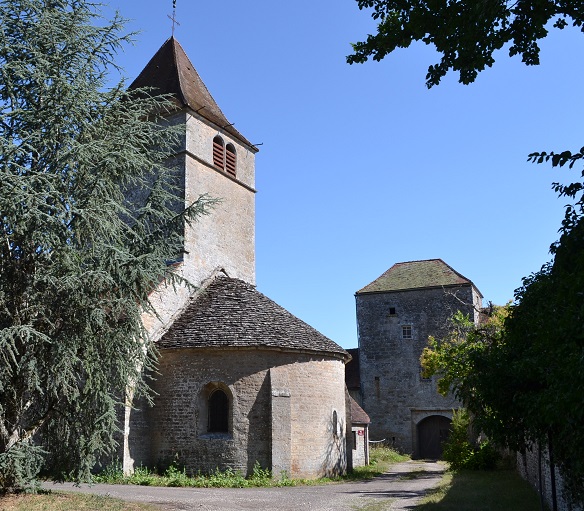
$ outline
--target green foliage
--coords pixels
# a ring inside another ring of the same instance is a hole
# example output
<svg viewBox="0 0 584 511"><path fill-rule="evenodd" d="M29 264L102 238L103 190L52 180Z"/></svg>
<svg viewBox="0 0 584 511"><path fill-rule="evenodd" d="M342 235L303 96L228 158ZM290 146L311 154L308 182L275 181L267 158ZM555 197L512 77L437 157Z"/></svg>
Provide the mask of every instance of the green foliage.
<svg viewBox="0 0 584 511"><path fill-rule="evenodd" d="M422 356L422 364L428 372L439 374L441 391L450 388L472 413L477 430L483 431L495 444L522 451L534 441L549 447L551 439L554 457L570 496L575 502L584 502L584 433L581 426L584 422L584 305L581 294L584 287L584 221L580 218L571 228L565 228L556 249L554 261L523 281L523 286L516 291L516 305L494 310L490 322L473 328L464 318L456 316L451 334L443 340L432 340ZM488 450L479 454L489 460Z"/></svg>
<svg viewBox="0 0 584 511"><path fill-rule="evenodd" d="M584 285L584 219L580 216L573 225L564 224L563 233L555 248L555 258L552 264L547 265L539 272L525 279L522 287L515 292L518 302L506 326L509 347L515 350L514 366L521 376L526 388L517 388L516 402L531 426L533 439L553 450L553 455L572 500L584 503L584 433L581 426L584 422L584 303L581 296Z"/></svg>
<svg viewBox="0 0 584 511"><path fill-rule="evenodd" d="M141 315L150 309L148 293L163 280L177 281L168 262L181 257L183 225L205 211L209 201L203 198L185 210L175 192L176 171L166 165L180 142L184 127L163 127L158 118L172 105L166 97L151 98L146 91L126 92L123 80L107 90L116 53L129 38L120 34L124 21L117 16L109 22L100 18L97 4L82 0L8 0L0 3L0 246L0 479L4 491L31 481L43 461L43 470L58 478L88 479L95 460L113 451L117 407L124 402L129 381L137 393L147 391L141 370L153 364L155 354L143 328Z"/></svg>
<svg viewBox="0 0 584 511"><path fill-rule="evenodd" d="M431 338L421 357L421 363L426 376L439 375L438 386L440 392L444 394L451 391L461 400L474 418L476 429L485 432L493 441L518 447L525 444L525 424L514 403L515 387L518 376L510 365L500 357L506 349L503 324L512 306L492 307L488 320L476 327L469 318L460 313L455 314L452 319L452 327L448 335L442 339Z"/></svg>
<svg viewBox="0 0 584 511"><path fill-rule="evenodd" d="M167 481L167 486L174 487L181 487L188 486L188 481L189 479L184 468L182 470L178 468L175 464L171 464L165 472L164 476Z"/></svg>
<svg viewBox="0 0 584 511"><path fill-rule="evenodd" d="M160 475L144 466L137 467L132 475L124 476L119 461L116 461L92 478L93 482L113 484L130 484L146 486L191 487L208 488L212 487L221 488L263 487L272 486L292 486L299 483L284 476L278 481L274 480L270 470L262 468L259 462L255 463L251 475L246 478L238 472L229 468L223 471L216 469L208 474L199 474L192 476L188 475L185 468L180 468L176 460Z"/></svg>
<svg viewBox="0 0 584 511"><path fill-rule="evenodd" d="M349 473L345 478L356 480L369 479L380 475L388 471L391 466L396 463L406 461L410 459L410 457L400 453L394 449L381 445L370 448L370 460L369 465L354 468L353 473Z"/></svg>
<svg viewBox="0 0 584 511"><path fill-rule="evenodd" d="M456 469L465 468L466 464L471 457L473 452L473 448L470 442L470 418L468 413L464 408L453 412L450 434L448 439L443 446L443 459L449 462L452 469Z"/></svg>
<svg viewBox="0 0 584 511"><path fill-rule="evenodd" d="M523 285L515 292L515 306L505 308L502 315L496 311L494 318L502 321L475 328L459 316L454 318L452 334L444 339L433 339L421 358L427 375L436 373L441 376L439 387L443 393L451 389L468 407L480 428L495 442L521 450L531 441L550 446L570 495L578 503L584 503L584 353L584 208L584 170L578 181L565 185L555 182L552 186L559 196L570 199L560 231L562 237L550 247L555 260L523 280ZM460 82L467 84L474 81L478 73L494 63L493 53L509 43L509 55L520 55L527 65L539 64L539 40L547 36L549 26L562 30L570 23L584 31L584 10L577 0L532 2L528 0L509 2L502 0L444 2L440 1L357 0L359 8L373 8L372 17L379 22L376 34L353 45L354 54L346 58L350 63L380 60L397 48L407 47L415 40L434 45L442 57L439 63L430 67L427 76L427 87L437 85L450 69L460 72ZM584 159L584 146L578 152L536 152L529 155L529 161L572 169Z"/></svg>
<svg viewBox="0 0 584 511"><path fill-rule="evenodd" d="M4 452L0 453L0 487L6 491L13 491L22 489L28 491L36 491L37 489L35 478L41 468L44 452L40 447L31 444L31 442L23 442L15 445L10 449Z"/></svg>
<svg viewBox="0 0 584 511"><path fill-rule="evenodd" d="M251 477L249 478L253 483L254 486L266 486L271 483L272 479L272 475L271 470L262 468L257 460L254 465Z"/></svg>
<svg viewBox="0 0 584 511"><path fill-rule="evenodd" d="M560 231L562 237L550 247L554 260L523 280L523 284L516 292L516 305L505 325L507 342L509 347L508 358L513 357L513 366L521 378L523 386L517 389L516 403L521 408L531 427L531 438L539 442L551 451L562 476L569 498L578 503L584 503L584 432L581 427L584 422L584 303L581 296L584 285L584 183L577 182L567 185L554 183L553 187L559 195L573 201L567 207ZM574 153L566 151L560 153L533 153L529 159L536 163L550 162L554 168L566 165L571 169L584 158L584 150Z"/></svg>
<svg viewBox="0 0 584 511"><path fill-rule="evenodd" d="M450 436L444 445L443 454L443 459L449 462L452 469L457 470L463 469L472 470L492 470L496 468L498 462L501 457L498 452L488 440L483 440L479 442L472 442L471 436L472 428L470 415L466 409L454 410L452 421Z"/></svg>
<svg viewBox="0 0 584 511"><path fill-rule="evenodd" d="M303 479L291 479L286 472L282 472L279 478L273 478L271 470L263 468L257 460L250 475L246 478L240 473L229 468L225 470L216 469L207 474L197 474L189 475L184 467L181 468L177 459L165 470L158 473L142 466L135 469L134 475L124 476L120 461L115 461L100 472L92 477L92 482L96 483L117 484L130 484L148 486L167 486L209 488L281 487L304 485L315 485L348 480L357 480L368 479L384 473L395 463L408 460L409 457L387 447L376 447L371 450L371 461L369 466L356 468L353 473L340 477L311 480Z"/></svg>
<svg viewBox="0 0 584 511"><path fill-rule="evenodd" d="M558 182L554 182L551 187L557 192L560 197L565 197L575 202L567 205L564 219L560 231L565 236L551 246L551 252L555 254L562 243L571 244L578 243L579 234L575 233L571 236L570 235L574 229L577 229L584 214L584 182L575 182L565 185ZM536 152L529 155L528 161L539 164L544 162L551 163L553 168L566 166L572 170L577 163L581 163L584 158L584 146L577 152L573 153L567 149L561 153L549 152ZM564 250L564 254L569 254L574 255L574 251ZM581 177L584 177L584 169L580 173ZM560 255L565 259L565 255Z"/></svg>
<svg viewBox="0 0 584 511"><path fill-rule="evenodd" d="M113 462L107 465L96 475L92 476L92 482L108 484L121 484L124 479L123 467L121 462L119 459L115 459Z"/></svg>
<svg viewBox="0 0 584 511"><path fill-rule="evenodd" d="M136 468L131 478L131 484L143 486L157 486L156 482L159 478L146 467L141 466Z"/></svg>
<svg viewBox="0 0 584 511"><path fill-rule="evenodd" d="M382 445L381 445L370 448L370 464L379 466L383 464L389 466L392 464L409 460L410 459L408 455L405 455L392 448Z"/></svg>
<svg viewBox="0 0 584 511"><path fill-rule="evenodd" d="M442 56L439 63L428 68L427 87L436 86L449 70L459 71L459 82L466 84L473 82L480 71L492 66L495 60L493 54L509 42L509 56L520 55L526 65L539 65L539 41L548 34L549 21L553 20L553 28L563 29L570 23L582 29L584 18L584 11L579 1L573 0L566 1L554 0L539 2L524 0L509 2L502 0L489 0L478 2L474 0L465 0L454 2L441 1L383 0L357 0L360 9L372 8L372 18L378 21L377 33L368 35L367 40L353 44L354 53L346 58L349 63L363 63L371 57L378 61L398 48L408 48L413 41L421 41L428 45L433 45Z"/></svg>

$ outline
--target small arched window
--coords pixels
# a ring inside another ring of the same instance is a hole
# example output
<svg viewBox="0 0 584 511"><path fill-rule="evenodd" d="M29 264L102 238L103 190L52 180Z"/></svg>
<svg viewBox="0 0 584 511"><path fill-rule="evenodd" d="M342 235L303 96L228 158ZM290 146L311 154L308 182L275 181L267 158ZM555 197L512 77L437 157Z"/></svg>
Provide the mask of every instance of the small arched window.
<svg viewBox="0 0 584 511"><path fill-rule="evenodd" d="M235 147L231 144L227 144L226 149L226 171L234 177L236 176L236 156Z"/></svg>
<svg viewBox="0 0 584 511"><path fill-rule="evenodd" d="M218 135L213 138L213 161L214 165L222 169L225 169L225 151L223 139Z"/></svg>
<svg viewBox="0 0 584 511"><path fill-rule="evenodd" d="M227 433L229 430L229 399L226 393L220 389L215 389L209 397L208 406L208 432L220 432Z"/></svg>
<svg viewBox="0 0 584 511"><path fill-rule="evenodd" d="M339 436L340 429L339 426L338 419L338 415L336 410L333 410L332 419L332 426L333 434L335 437Z"/></svg>

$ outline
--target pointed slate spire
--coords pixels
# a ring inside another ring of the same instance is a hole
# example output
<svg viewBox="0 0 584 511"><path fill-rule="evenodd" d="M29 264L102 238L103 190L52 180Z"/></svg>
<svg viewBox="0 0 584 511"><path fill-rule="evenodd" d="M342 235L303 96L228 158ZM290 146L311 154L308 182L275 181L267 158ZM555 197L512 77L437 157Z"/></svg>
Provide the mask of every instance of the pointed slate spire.
<svg viewBox="0 0 584 511"><path fill-rule="evenodd" d="M201 79L182 47L174 37L170 37L161 47L130 86L129 88L152 87L162 94L173 94L179 107L188 107L215 125L220 129L230 134L254 151L258 150L230 124Z"/></svg>

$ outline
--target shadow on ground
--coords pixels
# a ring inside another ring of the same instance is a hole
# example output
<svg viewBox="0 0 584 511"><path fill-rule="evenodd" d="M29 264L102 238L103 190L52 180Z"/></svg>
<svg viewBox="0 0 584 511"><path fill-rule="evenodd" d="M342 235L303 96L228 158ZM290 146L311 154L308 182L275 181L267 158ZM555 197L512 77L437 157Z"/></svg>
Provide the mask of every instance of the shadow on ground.
<svg viewBox="0 0 584 511"><path fill-rule="evenodd" d="M435 495L437 502L430 502L417 506L415 511L540 511L540 501L537 492L513 470L496 470L494 471L461 471L453 473L451 482L429 491L427 495Z"/></svg>

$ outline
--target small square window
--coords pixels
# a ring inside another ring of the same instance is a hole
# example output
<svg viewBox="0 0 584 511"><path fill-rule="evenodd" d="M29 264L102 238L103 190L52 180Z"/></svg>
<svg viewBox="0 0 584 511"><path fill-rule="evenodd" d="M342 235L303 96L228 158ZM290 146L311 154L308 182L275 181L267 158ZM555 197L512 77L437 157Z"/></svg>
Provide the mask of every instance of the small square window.
<svg viewBox="0 0 584 511"><path fill-rule="evenodd" d="M410 325L402 325L402 338L405 339L412 339L412 326Z"/></svg>
<svg viewBox="0 0 584 511"><path fill-rule="evenodd" d="M394 307L390 307L389 310L389 315L392 316L396 315L396 308Z"/></svg>

